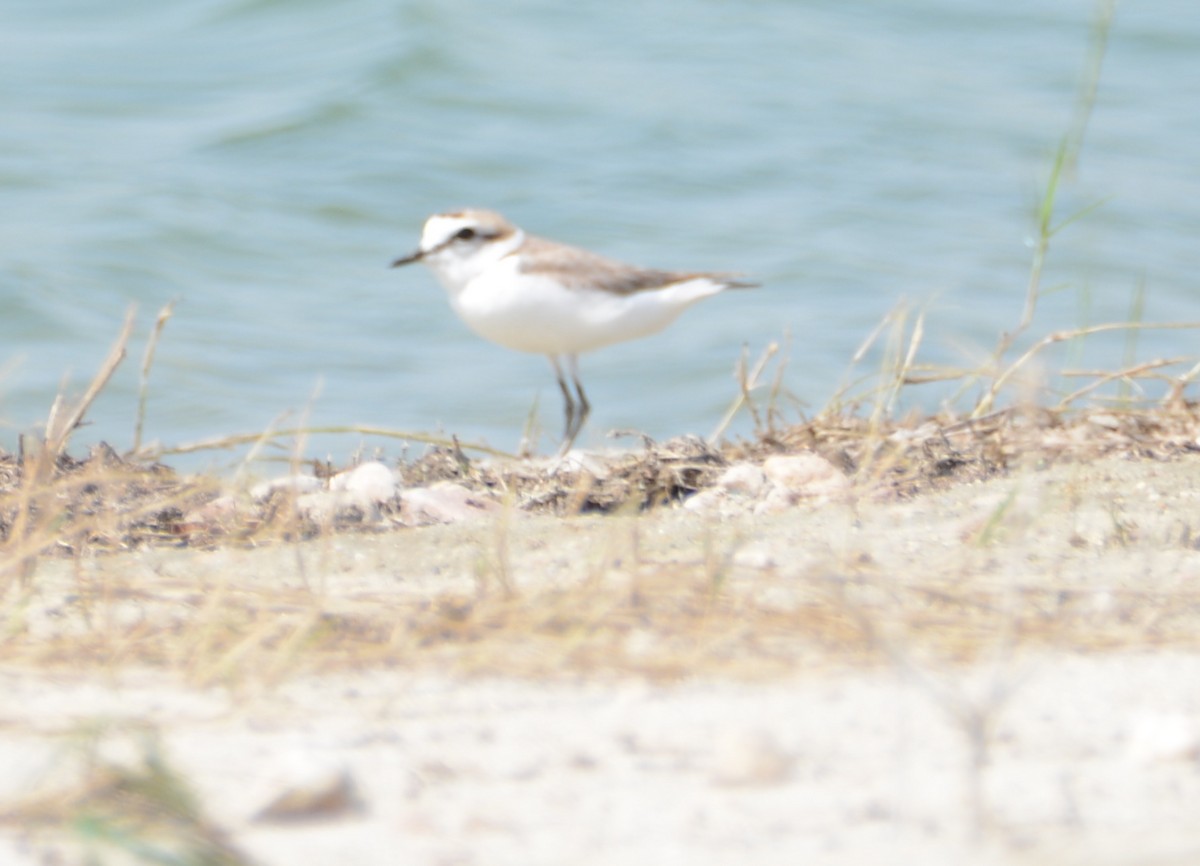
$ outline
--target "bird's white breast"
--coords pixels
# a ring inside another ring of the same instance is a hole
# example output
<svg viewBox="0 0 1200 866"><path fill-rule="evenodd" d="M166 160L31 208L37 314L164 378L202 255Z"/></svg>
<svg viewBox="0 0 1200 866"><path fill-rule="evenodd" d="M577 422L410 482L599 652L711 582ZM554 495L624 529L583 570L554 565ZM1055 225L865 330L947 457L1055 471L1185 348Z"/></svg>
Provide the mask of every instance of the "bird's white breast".
<svg viewBox="0 0 1200 866"><path fill-rule="evenodd" d="M622 294L576 285L567 286L553 278L553 271L521 272L519 252L490 263L466 280L455 284L443 278L453 309L474 332L509 349L550 355L579 353L657 332L667 326L688 306L725 288L723 283L707 277L697 277L663 287Z"/></svg>

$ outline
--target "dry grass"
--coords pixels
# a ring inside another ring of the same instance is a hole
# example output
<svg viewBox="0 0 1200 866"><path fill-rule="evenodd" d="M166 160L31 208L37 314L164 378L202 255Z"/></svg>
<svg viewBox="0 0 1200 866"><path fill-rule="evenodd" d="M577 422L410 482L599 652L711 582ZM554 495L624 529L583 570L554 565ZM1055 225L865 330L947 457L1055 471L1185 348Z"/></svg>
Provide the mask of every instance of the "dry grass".
<svg viewBox="0 0 1200 866"><path fill-rule="evenodd" d="M563 580L550 586L522 569L530 543L523 535L508 538L483 532L474 590L449 589L417 594L377 588L344 593L269 579L248 559L243 572L200 583L120 567L79 570L63 585L48 583L36 591L10 594L0 656L8 663L46 667L114 669L130 665L174 669L195 682L273 681L303 672L393 666L530 677L622 674L671 679L697 674L758 678L835 665L889 662L901 646L906 657L955 663L973 661L1003 645L1068 648L1087 652L1132 647L1198 647L1200 593L1138 585L1108 586L1098 607L1096 590L1049 576L1015 583L957 569L891 574L861 550L846 560L801 568L739 562L742 538L715 530L687 554L648 551L633 520L628 537L605 540ZM982 526L964 547L985 548L994 542ZM300 554L319 569L320 543ZM1115 522L1108 544L1129 543ZM1181 550L1193 541L1180 536Z"/></svg>
<svg viewBox="0 0 1200 866"><path fill-rule="evenodd" d="M144 406L155 346L172 310L160 312L144 354L133 450L124 458L103 445L82 460L66 456L69 438L128 350L133 312L80 402L55 401L43 436L26 438L20 454L0 454L0 595L8 624L0 642L0 658L39 664L152 664L184 670L205 681L249 670L272 672L343 665L428 663L474 671L496 668L532 676L569 671L635 671L653 676L680 676L697 669L755 675L790 670L815 656L878 657L879 631L867 625L878 613L907 645L947 658L970 659L1003 631L1020 640L1097 647L1194 641L1189 599L1118 596L1111 618L1076 615L1066 589L1050 585L1006 588L1018 601L998 618L998 592L958 575L913 582L872 574L858 562L842 563L831 573L801 575L793 604L764 606L721 575L737 550L712 548L692 562L639 554L629 557L621 580L591 579L564 588L521 591L504 522L517 512L565 517L590 513L632 515L679 502L710 485L729 464L800 451L817 452L848 473L856 501L894 500L1064 461L1087 461L1114 454L1169 461L1196 451L1197 408L1185 395L1200 370L1198 358L1127 359L1120 369L1063 371L1073 386L1054 398L1026 375L1050 347L1114 330L1133 336L1152 328L1200 328L1200 324L1125 322L1058 331L1030 340L1052 239L1083 213L1058 218L1056 199L1080 152L1107 40L1112 3L1102 3L1075 118L1059 146L1036 215L1037 236L1022 315L985 362L970 370L931 369L920 362L926 319L904 308L892 312L866 340L854 363L882 342L882 366L852 383L817 417L785 424L784 351L772 343L753 364L745 354L737 364L738 395L712 438L649 442L593 472L515 459L468 443L400 431L343 429L428 444L430 451L400 467L410 487L448 479L503 500L506 512L477 570L480 592L409 600L371 596L327 605L313 592L263 587L234 574L217 588L134 583L107 569L101 584L79 577L75 593L83 625L34 634L28 619L38 596L38 561L88 557L147 547L255 547L400 525L397 511L384 506L382 524L307 523L284 495L259 504L215 479L184 479L149 459L191 451L302 438L311 430L275 430L149 452L140 447ZM905 390L931 381L951 382L978 395L969 405L928 417L896 415ZM750 441L720 442L720 434L740 411L752 417L756 434ZM122 626L112 612L133 599L147 615ZM206 511L222 494L234 502L227 510ZM989 542L996 528L989 522L972 541ZM307 579L305 557L297 550L294 568ZM314 474L329 475L334 467L313 464ZM1131 308L1140 311L1143 288Z"/></svg>
<svg viewBox="0 0 1200 866"><path fill-rule="evenodd" d="M1184 376L1157 405L1009 408L988 413L896 418L887 412L827 412L800 424L782 425L777 404L754 408L754 392L766 375L773 348L753 367L743 360L740 402L760 420L757 438L714 446L695 438L651 443L609 461L599 473L516 459L472 459L458 443L436 448L400 467L410 487L448 479L503 500L502 517L462 536L479 547L474 592L438 591L414 598L379 592L333 599L315 587L320 546L295 547L296 541L400 527L398 508L384 507L382 524L304 522L285 495L259 504L234 491L239 507L205 518L205 508L230 493L218 479L190 479L98 446L83 460L65 455L65 440L83 414L21 455L0 455L0 582L6 621L0 649L4 662L56 667L147 665L175 670L198 682L272 681L304 670L397 665L526 676L633 673L654 678L684 677L697 671L739 677L773 676L818 665L887 661L899 645L918 657L968 662L1003 641L1089 650L1150 645L1195 646L1197 598L1118 588L1101 614L1070 586L1047 583L996 587L961 573L921 575L878 574L870 561L853 558L804 572L734 565L742 539L713 531L693 556L657 555L635 541L596 552L583 574L556 586L540 585L516 565L515 515L612 514L621 519L673 504L708 486L732 463L799 451L817 452L848 473L854 502L893 501L1066 461L1086 462L1113 455L1160 462L1196 453L1197 407L1183 399ZM273 547L294 546L295 589L233 572L215 585L200 585L106 565L90 571L83 565L112 553L148 548ZM893 341L895 367L883 373L885 403L912 374L920 322ZM41 580L38 564L50 560L76 562L70 585L57 588ZM1002 508L962 543L985 546L1001 535L1007 515ZM1092 378L1098 384L1160 373L1142 366ZM109 359L123 355L128 326ZM107 361L97 380L112 374Z"/></svg>
<svg viewBox="0 0 1200 866"><path fill-rule="evenodd" d="M526 464L479 469L438 451L408 469L416 481L450 476L480 488L502 486L511 491L507 515L479 528L460 527L462 541L477 546L473 590L447 589L414 596L381 590L334 596L307 577L322 572L322 541L296 548L294 573L302 583L255 578L253 560L216 582L198 583L115 567L84 568L103 548L194 543L173 518L162 525L162 497L178 503L181 489L122 471L108 476L88 465L64 466L55 494L106 503L94 490L123 491L124 510L92 512L75 505L44 553L70 553L77 564L67 585L12 584L7 595L8 625L0 650L7 662L68 667L142 665L174 669L200 682L276 679L306 670L397 665L526 676L631 673L657 678L683 677L698 671L731 676L774 676L816 665L885 661L896 646L944 661L971 661L1007 639L1025 646L1066 646L1086 651L1136 646L1195 646L1199 596L1150 588L1112 587L1104 610L1097 611L1092 593L1051 578L1018 585L991 582L962 571L889 574L861 552L809 569L737 564L745 536L715 526L690 553L660 553L645 542L633 513L704 484L730 459L754 459L780 450L815 449L846 467L858 483L855 500L891 500L1058 461L1089 461L1106 454L1167 462L1195 452L1194 410L1064 416L1049 412L1026 417L1004 412L976 421L870 427L870 422L812 423L784 430L778 440L711 451L693 439L618 460L610 480L582 485L578 476L532 472ZM529 544L554 545L554 538L529 541L513 518L518 510L560 514L582 506L626 514L614 519L615 533L563 580L548 585L522 570ZM1006 504L961 539L965 549L999 543L1010 520ZM286 545L267 518L223 537L224 543ZM1114 518L1113 546L1130 542ZM197 542L209 547L219 540L208 534ZM1174 543L1192 544L1186 531Z"/></svg>
<svg viewBox="0 0 1200 866"><path fill-rule="evenodd" d="M851 476L859 495L871 498L906 498L956 484L998 476L1033 461L1045 466L1061 460L1086 461L1114 454L1162 461L1199 450L1194 433L1200 411L1195 404L1175 399L1167 406L1120 409L1006 409L976 419L949 415L882 420L826 413L810 421L774 429L760 438L712 446L689 436L659 444L647 441L641 449L601 460L589 470L515 459L474 461L459 449L435 448L399 467L409 488L450 480L476 491L500 495L523 513L564 516L586 513L630 513L675 504L710 485L733 462L759 462L774 454L815 451ZM202 518L203 507L230 488L218 478L181 478L165 465L130 461L102 443L81 460L61 454L53 463L0 453L0 538L7 563L44 555L79 555L152 546L209 547L220 544L252 545L313 537L323 531L378 530L352 521L326 525L299 522L283 496L258 504L245 500L222 521ZM335 473L328 464L309 464L320 478ZM384 506L385 515L396 517L397 508Z"/></svg>

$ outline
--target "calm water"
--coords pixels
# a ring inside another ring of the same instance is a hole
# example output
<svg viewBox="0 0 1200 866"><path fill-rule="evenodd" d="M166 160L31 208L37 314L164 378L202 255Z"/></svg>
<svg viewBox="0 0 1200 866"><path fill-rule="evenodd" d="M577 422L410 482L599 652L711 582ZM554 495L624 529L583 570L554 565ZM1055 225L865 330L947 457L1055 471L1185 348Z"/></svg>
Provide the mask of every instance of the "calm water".
<svg viewBox="0 0 1200 866"><path fill-rule="evenodd" d="M706 301L661 335L584 357L584 377L597 409L582 444L601 445L607 428L638 428L656 436L711 432L736 390L730 373L740 351L791 335L787 387L813 409L834 393L858 344L901 298L929 308L927 361L972 364L1019 315L1027 277L1035 201L1057 141L1069 123L1086 51L1092 2L909 0L609 3L226 0L9 1L0 17L0 448L42 419L66 374L77 391L104 356L130 302L141 309L131 360L95 407L82 439L131 443L140 353L158 307L179 298L153 368L146 437L169 443L264 428L288 412L318 424L369 424L478 438L512 449L536 397L549 441L559 432L559 398L545 361L484 344L456 320L427 271L387 269L389 260L413 247L425 214L467 204L495 207L531 230L651 266L742 270L765 287ZM1120 6L1082 159L1064 191L1064 213L1102 200L1103 206L1057 238L1045 284L1062 287L1044 303L1035 331L1126 317L1138 284L1145 284L1146 320L1200 320L1200 6L1190 0L1145 0ZM1194 332L1143 335L1139 357L1196 353ZM319 440L313 450L344 458L359 442L346 436ZM1123 341L1093 344L1094 364L1119 364Z"/></svg>

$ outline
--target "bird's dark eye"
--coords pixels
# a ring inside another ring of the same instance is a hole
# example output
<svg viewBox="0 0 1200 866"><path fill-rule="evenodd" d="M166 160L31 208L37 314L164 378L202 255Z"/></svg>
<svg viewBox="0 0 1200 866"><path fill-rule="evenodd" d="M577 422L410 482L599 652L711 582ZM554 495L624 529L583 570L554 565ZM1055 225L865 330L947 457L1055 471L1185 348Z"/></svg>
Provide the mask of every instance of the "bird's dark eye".
<svg viewBox="0 0 1200 866"><path fill-rule="evenodd" d="M456 238L462 240L471 240L475 238L476 232L473 228L467 227L459 230L456 235Z"/></svg>

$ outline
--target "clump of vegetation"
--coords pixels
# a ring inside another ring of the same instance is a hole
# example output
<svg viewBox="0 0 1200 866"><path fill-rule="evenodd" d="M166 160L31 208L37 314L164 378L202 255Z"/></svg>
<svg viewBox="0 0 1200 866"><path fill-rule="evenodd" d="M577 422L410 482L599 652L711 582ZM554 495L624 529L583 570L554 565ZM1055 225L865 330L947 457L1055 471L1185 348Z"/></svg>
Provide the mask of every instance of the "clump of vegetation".
<svg viewBox="0 0 1200 866"><path fill-rule="evenodd" d="M208 819L188 784L168 761L153 730L99 724L78 731L61 757L60 775L73 777L73 781L32 793L0 811L0 824L18 824L29 843L36 845L47 862L62 862L63 857L82 858L83 863L176 864L192 866L250 866L250 862L234 847L225 833ZM110 756L121 751L128 753L124 760Z"/></svg>

